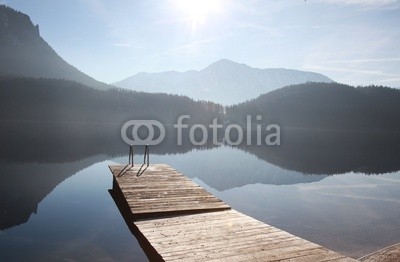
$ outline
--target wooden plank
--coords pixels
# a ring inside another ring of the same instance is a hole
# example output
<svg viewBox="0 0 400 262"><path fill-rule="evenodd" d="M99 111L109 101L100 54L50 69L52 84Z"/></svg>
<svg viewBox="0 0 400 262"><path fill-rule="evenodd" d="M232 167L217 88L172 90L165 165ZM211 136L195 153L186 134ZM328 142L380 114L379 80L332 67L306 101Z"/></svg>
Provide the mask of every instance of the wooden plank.
<svg viewBox="0 0 400 262"><path fill-rule="evenodd" d="M157 251L162 258L166 261L207 261L211 260L220 261L275 261L284 260L303 261L342 260L347 258L342 255L268 225L234 210L216 212L140 221L133 222L135 225ZM355 261L351 259L347 261Z"/></svg>
<svg viewBox="0 0 400 262"><path fill-rule="evenodd" d="M140 176L136 176L140 167L134 167L122 176L118 176L124 166L109 166L114 176L114 181L125 203L125 209L129 210L134 219L124 218L130 228L135 228L146 246L150 246L157 258L166 261L293 261L301 262L312 261L356 261L352 259L274 227L266 224L232 209L226 204L168 165L156 164L151 166ZM152 219L148 219L151 215Z"/></svg>
<svg viewBox="0 0 400 262"><path fill-rule="evenodd" d="M141 166L135 166L121 176L118 176L125 166L121 165L113 165L109 166L110 169L118 186L127 202L131 211L136 219L175 214L190 214L198 212L226 210L231 209L228 205L211 194L188 178L169 166L164 164L152 164L138 177L138 172Z"/></svg>

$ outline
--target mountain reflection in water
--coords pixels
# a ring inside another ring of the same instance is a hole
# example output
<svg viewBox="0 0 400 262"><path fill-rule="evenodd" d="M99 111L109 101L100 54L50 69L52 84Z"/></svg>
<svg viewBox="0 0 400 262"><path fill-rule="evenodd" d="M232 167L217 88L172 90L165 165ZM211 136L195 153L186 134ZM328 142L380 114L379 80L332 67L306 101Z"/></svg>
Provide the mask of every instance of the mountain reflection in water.
<svg viewBox="0 0 400 262"><path fill-rule="evenodd" d="M187 143L178 147L174 138L169 136L161 145L151 147L150 163L161 162L169 164L211 191L237 209L268 223L343 253L356 256L400 240L400 234L392 232L392 228L400 224L393 218L399 214L391 208L399 206L400 196L390 185L399 185L398 173L386 174L399 171L400 136L396 133L353 133L336 131L282 130L281 146L254 146L240 145L236 147L212 147L211 141L202 147L195 147ZM126 163L128 147L120 139L120 126L112 124L47 123L37 124L8 123L0 131L0 160L0 173L2 182L0 186L0 230L0 244L7 240L7 234L27 222L33 214L40 213L39 203L64 181L81 171L90 170L96 165L97 176L105 177L111 182L111 176L106 167L108 160ZM339 233L323 237L321 232L338 232L351 226L353 230L347 240L338 239ZM82 178L80 185L83 191L91 191L95 182ZM365 210L359 210L351 225L347 224L351 216L356 215L352 203ZM368 194L362 189L373 187L385 189ZM363 176L352 173L383 174L382 176ZM388 201L394 206L378 205L378 201ZM377 224L373 229L366 228L372 220ZM78 214L68 214L79 220L86 221ZM374 240L366 240L364 235L373 236ZM142 153L143 148L137 147L136 152ZM142 161L141 156L136 156L135 161ZM362 218L369 222L365 224L359 222ZM59 221L60 227L68 219ZM54 207L55 211L64 206L62 202L58 208ZM378 216L374 213L378 210L382 213ZM107 207L112 208L111 199ZM93 199L94 203L102 199ZM365 238L360 242L360 235ZM331 185L333 180L337 187ZM99 222L85 221L94 224ZM119 217L116 210L114 216ZM338 174L346 175L331 177Z"/></svg>

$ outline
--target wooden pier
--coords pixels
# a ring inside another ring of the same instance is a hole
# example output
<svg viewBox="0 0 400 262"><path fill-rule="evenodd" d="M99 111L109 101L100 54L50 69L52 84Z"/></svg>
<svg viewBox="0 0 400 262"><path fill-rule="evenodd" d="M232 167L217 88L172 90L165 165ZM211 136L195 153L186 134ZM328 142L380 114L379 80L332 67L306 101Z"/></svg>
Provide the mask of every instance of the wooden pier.
<svg viewBox="0 0 400 262"><path fill-rule="evenodd" d="M220 200L168 165L162 164L152 164L138 177L140 167L134 167L119 177L125 165L115 165L109 166L114 178L113 183L113 188L110 192L126 222L128 226L138 239L142 247L151 261L295 261L357 261L350 258L266 224L232 209L227 204Z"/></svg>

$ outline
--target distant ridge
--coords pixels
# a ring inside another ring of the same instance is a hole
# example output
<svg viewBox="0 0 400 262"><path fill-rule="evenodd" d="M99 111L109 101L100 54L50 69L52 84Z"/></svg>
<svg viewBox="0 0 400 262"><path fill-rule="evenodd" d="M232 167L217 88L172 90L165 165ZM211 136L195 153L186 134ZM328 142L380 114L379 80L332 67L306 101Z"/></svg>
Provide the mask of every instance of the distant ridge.
<svg viewBox="0 0 400 262"><path fill-rule="evenodd" d="M28 15L24 14L4 5L0 5L0 75L9 76L17 76L39 78L50 78L71 80L102 90L110 88L111 86L98 81L91 77L83 73L68 63L60 57L40 35L38 25L34 26Z"/></svg>
<svg viewBox="0 0 400 262"><path fill-rule="evenodd" d="M276 68L263 69L253 68L247 65L234 62L226 59L222 59L214 63L199 71L192 70L183 73L172 71L157 73L140 73L113 84L120 87L138 91L161 93L167 93L190 96L195 99L203 100L207 100L228 105L239 103L256 97L264 93L275 90L288 85L310 82L334 82L323 74L288 69Z"/></svg>

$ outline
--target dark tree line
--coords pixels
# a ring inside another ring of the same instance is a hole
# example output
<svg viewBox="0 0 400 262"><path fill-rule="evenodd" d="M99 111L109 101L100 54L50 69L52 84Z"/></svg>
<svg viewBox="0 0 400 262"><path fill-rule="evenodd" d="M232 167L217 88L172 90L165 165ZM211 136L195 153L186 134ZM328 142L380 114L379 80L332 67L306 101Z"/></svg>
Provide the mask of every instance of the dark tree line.
<svg viewBox="0 0 400 262"><path fill-rule="evenodd" d="M119 89L112 89L104 91L94 89L72 81L47 79L0 77L0 120L8 120L78 122L110 122L118 124L133 119L154 119L166 124L174 124L179 116L186 114L192 117L184 123L193 124L200 123L209 125L214 117L219 117L220 121L227 119L231 122L245 124L247 114L251 115L254 122L256 114L262 116L262 123L276 123L284 127L317 129L350 130L400 130L400 90L379 86L357 87L334 83L309 83L285 87L260 96L255 99L236 105L227 107L225 116L223 106L215 103L204 101L197 101L185 96L136 92Z"/></svg>
<svg viewBox="0 0 400 262"><path fill-rule="evenodd" d="M131 119L154 119L166 124L175 124L179 115L186 114L191 115L191 122L209 124L214 117L223 116L223 106L214 103L194 100L184 96L161 94L154 94L130 91L119 89L112 89L104 91L94 89L72 81L48 79L18 78L6 77L0 77L0 120L48 121L114 122L118 124Z"/></svg>
<svg viewBox="0 0 400 262"><path fill-rule="evenodd" d="M379 86L356 87L335 83L313 83L308 83L290 86L285 87L260 96L257 98L237 105L231 106L226 108L227 117L230 121L242 123L246 120L246 115L261 115L264 123L277 123L284 127L319 129L356 130L366 129L369 130L400 130L400 90Z"/></svg>

